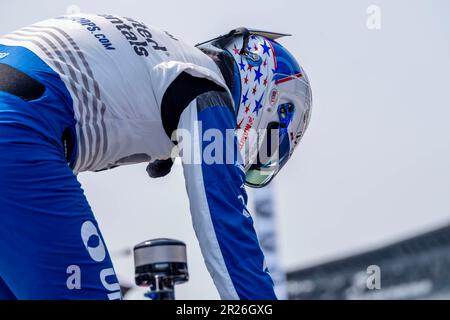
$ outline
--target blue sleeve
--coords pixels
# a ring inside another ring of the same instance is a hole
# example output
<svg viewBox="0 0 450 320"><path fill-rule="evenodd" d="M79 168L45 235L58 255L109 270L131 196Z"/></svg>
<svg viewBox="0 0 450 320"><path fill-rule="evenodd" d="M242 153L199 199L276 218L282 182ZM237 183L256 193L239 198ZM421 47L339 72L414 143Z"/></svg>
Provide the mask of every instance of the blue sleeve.
<svg viewBox="0 0 450 320"><path fill-rule="evenodd" d="M194 228L207 266L222 299L276 299L270 274L265 266L264 257L255 232L252 218L247 209L247 196L244 185L245 174L238 162L239 156L232 156L237 154L237 141L235 135L235 119L231 107L231 102L226 92L206 92L190 103L181 116L178 128L178 139L183 161L184 172Z"/></svg>

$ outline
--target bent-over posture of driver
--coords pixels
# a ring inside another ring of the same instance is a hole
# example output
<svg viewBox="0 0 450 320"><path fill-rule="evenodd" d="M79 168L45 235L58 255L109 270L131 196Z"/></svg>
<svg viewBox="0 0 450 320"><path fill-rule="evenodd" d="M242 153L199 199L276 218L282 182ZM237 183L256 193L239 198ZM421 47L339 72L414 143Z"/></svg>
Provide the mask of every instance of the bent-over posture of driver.
<svg viewBox="0 0 450 320"><path fill-rule="evenodd" d="M169 173L175 154L182 158L193 223L207 267L222 299L275 299L273 284L255 233L251 216L246 208L247 196L244 186L261 187L269 183L287 161L306 130L310 118L311 93L307 76L291 54L276 41L280 34L239 29L196 47L189 45L169 34L130 18L107 15L80 15L58 17L29 26L0 38L0 299L121 299L121 293L104 239L76 176L79 172L104 170L123 165L147 162L149 176L160 177Z"/></svg>

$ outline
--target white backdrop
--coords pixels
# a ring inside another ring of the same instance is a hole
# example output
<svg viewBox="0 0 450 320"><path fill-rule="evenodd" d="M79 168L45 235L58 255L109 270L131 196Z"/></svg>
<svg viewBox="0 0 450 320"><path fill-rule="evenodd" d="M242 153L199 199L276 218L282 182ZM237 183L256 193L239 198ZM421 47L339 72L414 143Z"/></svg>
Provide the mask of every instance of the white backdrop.
<svg viewBox="0 0 450 320"><path fill-rule="evenodd" d="M237 25L293 33L293 37L281 41L297 56L309 74L314 94L314 107L311 125L298 152L275 181L279 218L281 262L286 268L304 266L352 252L366 249L450 221L450 125L450 41L449 1L443 0L387 0L243 1L121 1L49 0L33 1L15 0L0 4L0 33L6 33L39 20L63 14L70 5L77 5L83 12L111 13L136 17L149 24L161 27L193 44L225 32ZM80 178L101 226L120 277L132 281L133 271L131 258L121 258L114 253L149 238L172 237L188 242L191 282L179 288L179 298L218 298L217 294L204 266L192 228L181 170L178 165L167 179L153 181L146 177L145 165L137 165L96 174L81 174ZM373 3L381 8L381 30L369 30L366 25L367 17L366 9Z"/></svg>

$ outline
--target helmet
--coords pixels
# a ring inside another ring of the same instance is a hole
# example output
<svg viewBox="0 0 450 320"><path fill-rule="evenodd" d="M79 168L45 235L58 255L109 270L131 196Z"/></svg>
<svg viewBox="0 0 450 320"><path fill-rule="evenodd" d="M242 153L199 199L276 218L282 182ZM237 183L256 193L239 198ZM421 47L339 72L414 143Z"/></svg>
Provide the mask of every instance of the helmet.
<svg viewBox="0 0 450 320"><path fill-rule="evenodd" d="M268 184L284 166L305 133L310 119L312 103L312 95L309 81L305 72L295 59L276 39L288 35L276 33L250 30L243 28L239 28L232 31L228 34L203 43L196 46L203 48L209 48L214 47L225 52L232 57L234 62L235 88L234 92L237 121L237 133L238 143L246 175L246 184L251 187L262 187Z"/></svg>

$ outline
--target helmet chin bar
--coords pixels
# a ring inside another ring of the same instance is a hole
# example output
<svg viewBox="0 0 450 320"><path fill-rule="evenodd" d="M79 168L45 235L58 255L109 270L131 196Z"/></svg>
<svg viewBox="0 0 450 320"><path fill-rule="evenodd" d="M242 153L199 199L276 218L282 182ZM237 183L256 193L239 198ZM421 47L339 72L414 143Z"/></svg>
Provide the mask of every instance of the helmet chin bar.
<svg viewBox="0 0 450 320"><path fill-rule="evenodd" d="M277 113L279 117L278 121L273 121L268 124L262 143L259 146L257 157L257 163L250 166L246 173L246 185L253 188L261 188L267 186L275 177L290 157L290 149L289 136L287 132L287 128L292 120L292 115L295 110L295 106L291 103L284 103L279 105ZM265 149L266 158L264 162L261 161L261 152ZM276 130L276 140L273 139L273 130Z"/></svg>

